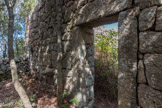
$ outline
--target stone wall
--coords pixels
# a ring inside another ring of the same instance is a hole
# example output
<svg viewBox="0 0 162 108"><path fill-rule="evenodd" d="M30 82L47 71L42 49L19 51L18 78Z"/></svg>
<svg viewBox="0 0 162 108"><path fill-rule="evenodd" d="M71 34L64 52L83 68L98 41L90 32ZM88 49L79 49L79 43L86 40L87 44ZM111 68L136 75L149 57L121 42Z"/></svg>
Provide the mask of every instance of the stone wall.
<svg viewBox="0 0 162 108"><path fill-rule="evenodd" d="M94 99L94 52L94 41L93 37L94 33L92 28L105 23L119 22L119 65L118 88L118 102L119 108L153 108L162 107L162 94L161 79L162 81L161 72L161 56L162 48L161 39L162 23L161 25L162 4L162 0L74 0L42 0L28 18L26 26L26 33L27 43L29 50L31 70L35 77L39 77L39 80L50 78L57 86L58 101L61 94L66 91L70 94L68 97L69 99L75 97L78 99L79 103L77 106L80 108L89 108L93 107Z"/></svg>
<svg viewBox="0 0 162 108"><path fill-rule="evenodd" d="M20 77L26 75L28 75L30 70L29 63L29 59L28 58L24 56L20 56L20 57L15 58L16 66L17 64L18 73ZM9 59L7 58L0 58L0 82L4 80L12 79L11 78L11 70L9 62Z"/></svg>

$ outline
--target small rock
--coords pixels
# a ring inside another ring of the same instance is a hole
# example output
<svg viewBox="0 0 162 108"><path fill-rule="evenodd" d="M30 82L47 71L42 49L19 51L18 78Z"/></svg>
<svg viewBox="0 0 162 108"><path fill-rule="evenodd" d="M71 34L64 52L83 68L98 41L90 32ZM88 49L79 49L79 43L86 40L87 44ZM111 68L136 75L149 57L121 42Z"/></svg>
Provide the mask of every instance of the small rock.
<svg viewBox="0 0 162 108"><path fill-rule="evenodd" d="M4 74L4 72L2 71L0 71L0 75Z"/></svg>
<svg viewBox="0 0 162 108"><path fill-rule="evenodd" d="M16 58L14 59L16 63L19 63L20 61L20 59Z"/></svg>
<svg viewBox="0 0 162 108"><path fill-rule="evenodd" d="M2 64L1 66L1 70L6 71L7 70L6 65Z"/></svg>
<svg viewBox="0 0 162 108"><path fill-rule="evenodd" d="M41 74L48 75L53 75L54 73L54 69L48 68L40 73L43 73Z"/></svg>

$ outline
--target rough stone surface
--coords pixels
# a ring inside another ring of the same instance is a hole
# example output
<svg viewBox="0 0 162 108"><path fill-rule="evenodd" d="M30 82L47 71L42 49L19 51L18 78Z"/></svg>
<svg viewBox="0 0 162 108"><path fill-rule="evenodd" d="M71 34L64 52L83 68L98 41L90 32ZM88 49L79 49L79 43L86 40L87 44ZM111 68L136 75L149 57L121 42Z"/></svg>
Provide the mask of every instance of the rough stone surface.
<svg viewBox="0 0 162 108"><path fill-rule="evenodd" d="M47 75L54 75L54 69L47 68L47 69L41 72L42 74Z"/></svg>
<svg viewBox="0 0 162 108"><path fill-rule="evenodd" d="M119 108L133 108L137 107L136 98L136 84L137 66L137 55L138 43L137 24L137 19L136 17L139 13L139 9L135 8L137 9L133 9L120 13L119 18L119 53L119 69L118 82L121 82L119 83L118 84L118 102ZM125 89L126 88L128 89Z"/></svg>
<svg viewBox="0 0 162 108"><path fill-rule="evenodd" d="M93 107L94 100L94 39L93 35L94 35L93 27L108 23L119 22L119 59L118 94L119 100L118 102L119 108L157 108L160 106L153 106L152 102L159 104L160 97L153 94L161 94L161 91L151 89L151 87L161 90L160 79L161 81L161 56L156 54L162 54L162 39L161 26L161 10L162 0L41 0L41 1L31 14L27 20L26 27L26 49L28 49L27 55L30 57L30 61L31 71L36 78L44 83L49 83L45 80L50 80L58 88L59 92L57 95L62 94L63 90L69 92L69 99L76 97L78 100L79 104L74 106L80 108L89 108ZM149 99L141 99L146 96L149 92ZM145 83L149 85L143 87L139 84ZM4 64L8 64L7 60ZM139 85L138 91L136 90Z"/></svg>
<svg viewBox="0 0 162 108"><path fill-rule="evenodd" d="M138 87L138 95L139 105L143 108L161 108L162 106L162 92L156 90L146 85L142 84L141 83Z"/></svg>
<svg viewBox="0 0 162 108"><path fill-rule="evenodd" d="M144 62L146 70L146 75L148 82L149 85L156 89L161 90L162 90L162 55L160 54L146 54L144 58Z"/></svg>
<svg viewBox="0 0 162 108"><path fill-rule="evenodd" d="M142 9L149 7L150 7L151 3L150 0L134 0L135 4L141 8Z"/></svg>
<svg viewBox="0 0 162 108"><path fill-rule="evenodd" d="M144 31L152 28L155 22L156 11L157 7L155 6L153 7L152 7L145 9L140 13L139 20L139 29L140 31Z"/></svg>
<svg viewBox="0 0 162 108"><path fill-rule="evenodd" d="M139 37L139 51L142 53L162 53L162 32L155 32L150 31L146 32L140 32Z"/></svg>
<svg viewBox="0 0 162 108"><path fill-rule="evenodd" d="M3 75L5 73L2 71L0 71L0 75Z"/></svg>
<svg viewBox="0 0 162 108"><path fill-rule="evenodd" d="M19 56L21 57L15 58L16 66L17 64L18 75L20 75L21 76L27 74L25 75L29 74L30 69L29 64L29 59L28 58L24 56ZM0 68L0 81L4 80L11 79L11 70L10 65L8 60L10 59L6 58L1 58L0 61L1 61Z"/></svg>
<svg viewBox="0 0 162 108"><path fill-rule="evenodd" d="M1 65L1 70L6 71L7 69L6 65L1 64L3 65Z"/></svg>
<svg viewBox="0 0 162 108"><path fill-rule="evenodd" d="M141 60L143 59L143 55L139 53L138 55L138 59Z"/></svg>
<svg viewBox="0 0 162 108"><path fill-rule="evenodd" d="M156 5L162 5L162 1L160 0L134 0L135 4L136 5L140 7L142 9L150 7Z"/></svg>
<svg viewBox="0 0 162 108"><path fill-rule="evenodd" d="M94 1L89 3L85 5L81 8L77 10L74 21L74 25L76 25L81 24L86 22L90 22L94 20L96 20L100 17L103 17L111 15L119 12L123 10L131 7L132 5L132 0L94 0Z"/></svg>
<svg viewBox="0 0 162 108"><path fill-rule="evenodd" d="M143 59L142 61L141 59L138 63L138 83L146 83L146 79L144 69Z"/></svg>
<svg viewBox="0 0 162 108"><path fill-rule="evenodd" d="M162 6L158 8L157 9L156 22L155 30L158 31L162 30Z"/></svg>

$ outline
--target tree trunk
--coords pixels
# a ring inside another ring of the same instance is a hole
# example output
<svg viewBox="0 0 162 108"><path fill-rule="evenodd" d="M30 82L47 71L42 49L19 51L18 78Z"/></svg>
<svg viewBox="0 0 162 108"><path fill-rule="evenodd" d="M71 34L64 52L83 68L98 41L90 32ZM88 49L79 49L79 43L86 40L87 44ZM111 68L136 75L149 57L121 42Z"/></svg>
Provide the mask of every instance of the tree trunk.
<svg viewBox="0 0 162 108"><path fill-rule="evenodd" d="M5 3L7 7L9 16L8 32L8 52L10 64L12 77L12 81L16 90L20 97L23 102L25 108L32 108L32 106L28 97L24 89L20 83L19 80L17 73L17 69L16 64L14 58L13 42L14 25L14 16L13 9L16 2L16 0L13 0L13 3L14 5L9 4L9 1L7 0L5 0Z"/></svg>
<svg viewBox="0 0 162 108"><path fill-rule="evenodd" d="M16 42L16 56L20 55L19 54L18 43L16 38L15 42L16 40L15 44Z"/></svg>
<svg viewBox="0 0 162 108"><path fill-rule="evenodd" d="M11 61L10 59L10 64L12 76L12 81L16 90L18 93L20 97L23 102L23 104L25 107L26 108L32 108L32 106L26 93L24 89L20 83L19 80L17 73L17 69L14 59L12 59Z"/></svg>
<svg viewBox="0 0 162 108"><path fill-rule="evenodd" d="M6 56L6 42L4 32L2 35L3 47L3 58L7 57Z"/></svg>

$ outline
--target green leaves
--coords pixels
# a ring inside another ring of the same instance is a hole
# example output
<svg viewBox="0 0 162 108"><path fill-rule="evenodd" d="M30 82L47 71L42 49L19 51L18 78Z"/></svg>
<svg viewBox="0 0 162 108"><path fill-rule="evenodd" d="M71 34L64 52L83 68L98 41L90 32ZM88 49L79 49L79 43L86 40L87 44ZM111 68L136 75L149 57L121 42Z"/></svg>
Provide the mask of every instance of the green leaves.
<svg viewBox="0 0 162 108"><path fill-rule="evenodd" d="M117 64L118 52L118 34L117 32L113 30L108 30L110 31L106 31L102 33L97 34L95 37L95 46L96 50L104 53L108 54L108 58L106 58L113 62Z"/></svg>
<svg viewBox="0 0 162 108"><path fill-rule="evenodd" d="M69 102L73 103L74 104L78 105L79 103L78 99L75 97L72 99L71 98Z"/></svg>
<svg viewBox="0 0 162 108"><path fill-rule="evenodd" d="M18 14L21 18L21 20L25 21L26 19L26 17L28 17L30 13L36 6L38 2L38 0L23 0L23 2L20 2L19 5L21 8L19 8L19 13Z"/></svg>
<svg viewBox="0 0 162 108"><path fill-rule="evenodd" d="M96 35L95 36L95 56L95 86L98 92L100 93L100 89L97 88L102 88L101 91L104 92L103 95L104 97L105 95L109 97L109 99L116 99L117 97L117 87L118 81L117 83L118 67L118 33L116 31L112 30L102 32ZM99 83L102 82L102 84Z"/></svg>

